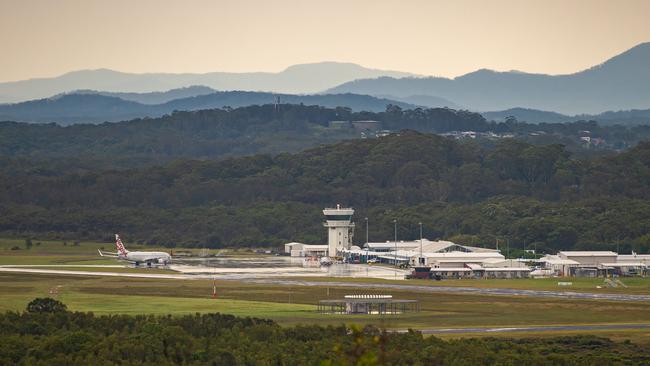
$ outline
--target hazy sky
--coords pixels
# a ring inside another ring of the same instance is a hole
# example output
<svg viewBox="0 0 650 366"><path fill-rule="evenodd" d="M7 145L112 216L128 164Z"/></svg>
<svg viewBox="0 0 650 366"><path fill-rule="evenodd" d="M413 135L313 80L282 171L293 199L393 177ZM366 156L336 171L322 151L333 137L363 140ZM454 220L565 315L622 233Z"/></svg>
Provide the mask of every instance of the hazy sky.
<svg viewBox="0 0 650 366"><path fill-rule="evenodd" d="M0 81L59 75L72 70L106 68L134 72L280 71L291 64L324 61L342 61L358 63L369 67L407 71L426 75L455 76L481 68L550 73L569 73L589 67L642 42L650 41L650 0L512 0L389 1L375 0L268 0L207 1L137 0L0 0Z"/></svg>

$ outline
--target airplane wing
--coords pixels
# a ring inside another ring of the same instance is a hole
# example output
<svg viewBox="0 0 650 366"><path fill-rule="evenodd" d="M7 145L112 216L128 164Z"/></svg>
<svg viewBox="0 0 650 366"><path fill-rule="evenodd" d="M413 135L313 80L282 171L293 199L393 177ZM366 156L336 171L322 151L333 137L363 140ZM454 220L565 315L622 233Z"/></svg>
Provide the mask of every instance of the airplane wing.
<svg viewBox="0 0 650 366"><path fill-rule="evenodd" d="M110 257L117 258L120 257L116 254L118 253L107 252L103 252L99 249L98 248L98 252L100 256L105 257Z"/></svg>

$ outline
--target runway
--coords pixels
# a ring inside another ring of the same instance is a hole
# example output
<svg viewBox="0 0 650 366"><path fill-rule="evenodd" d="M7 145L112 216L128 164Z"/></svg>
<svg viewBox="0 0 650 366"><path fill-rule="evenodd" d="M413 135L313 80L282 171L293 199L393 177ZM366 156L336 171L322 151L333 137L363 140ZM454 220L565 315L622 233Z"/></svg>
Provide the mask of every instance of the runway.
<svg viewBox="0 0 650 366"><path fill-rule="evenodd" d="M439 334L455 334L478 333L498 333L521 332L540 332L563 331L570 331L625 330L646 329L650 329L650 324L612 324L610 325L586 325L564 326L543 326L521 327L495 327L491 328L487 327L473 328L439 328L416 330L422 333L434 335ZM405 329L397 329L392 332L405 333L409 331Z"/></svg>
<svg viewBox="0 0 650 366"><path fill-rule="evenodd" d="M159 274L82 271L78 270L70 271L42 268L26 268L11 266L0 266L0 272L90 276L98 276L187 280L208 279L232 280L248 283L295 286L318 286L350 288L365 290L379 290L384 291L388 290L409 291L428 293L444 293L499 296L524 296L548 298L558 298L592 300L619 301L635 301L650 302L650 295L600 293L565 291L523 290L519 289L440 286L434 285L430 286L388 283L344 282L335 280L327 281L302 280L285 277L278 277L276 272L265 271L254 273L234 273L229 271L221 274L217 273L210 274L205 272L198 274Z"/></svg>

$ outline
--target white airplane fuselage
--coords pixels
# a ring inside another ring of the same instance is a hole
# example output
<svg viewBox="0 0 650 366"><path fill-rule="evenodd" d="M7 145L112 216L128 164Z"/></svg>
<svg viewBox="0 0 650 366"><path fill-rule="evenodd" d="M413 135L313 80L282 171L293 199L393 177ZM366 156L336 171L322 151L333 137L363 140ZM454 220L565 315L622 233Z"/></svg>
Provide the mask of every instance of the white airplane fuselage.
<svg viewBox="0 0 650 366"><path fill-rule="evenodd" d="M171 261L171 257L168 253L164 252L140 252L142 251L133 252L129 251L124 255L119 255L118 258L124 260L138 264L142 263L153 264L166 264Z"/></svg>
<svg viewBox="0 0 650 366"><path fill-rule="evenodd" d="M106 253L98 249L100 256L108 256L133 263L137 266L143 264L149 267L156 265L166 265L170 263L173 257L168 253L164 252L144 251L127 251L118 234L115 234L117 253Z"/></svg>

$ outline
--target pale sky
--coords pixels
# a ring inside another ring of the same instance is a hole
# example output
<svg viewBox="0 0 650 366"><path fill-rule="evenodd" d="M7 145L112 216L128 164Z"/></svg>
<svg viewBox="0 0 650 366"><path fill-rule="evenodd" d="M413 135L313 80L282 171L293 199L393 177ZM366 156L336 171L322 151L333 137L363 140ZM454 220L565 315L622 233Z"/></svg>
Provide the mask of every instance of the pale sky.
<svg viewBox="0 0 650 366"><path fill-rule="evenodd" d="M325 61L353 62L368 67L412 72L420 74L453 77L482 68L558 74L575 72L597 64L640 43L650 41L650 0L505 0L393 1L371 0L238 0L234 1L206 0L0 0L0 81L55 76L72 70L106 68L130 72L280 71L292 64Z"/></svg>

